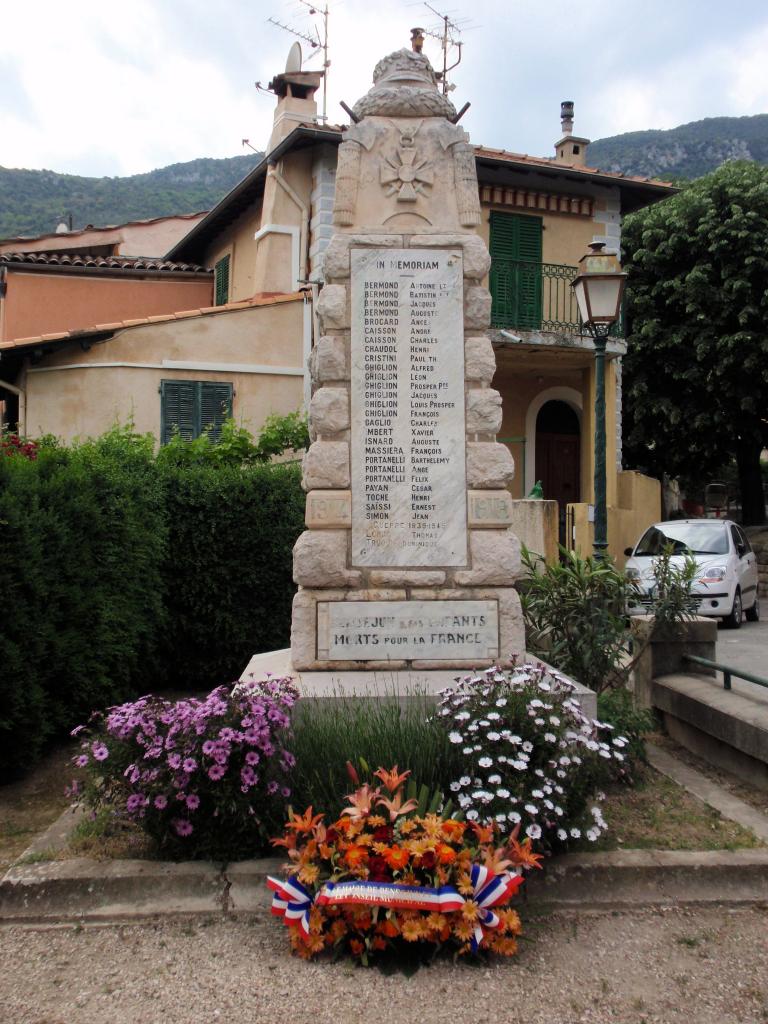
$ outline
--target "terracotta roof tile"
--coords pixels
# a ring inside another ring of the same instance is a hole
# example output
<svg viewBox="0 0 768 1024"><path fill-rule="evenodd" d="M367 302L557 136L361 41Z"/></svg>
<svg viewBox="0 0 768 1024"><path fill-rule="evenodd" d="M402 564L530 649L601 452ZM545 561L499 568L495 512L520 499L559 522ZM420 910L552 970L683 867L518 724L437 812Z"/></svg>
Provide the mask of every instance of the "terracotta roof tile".
<svg viewBox="0 0 768 1024"><path fill-rule="evenodd" d="M490 157L516 163L526 163L551 170L561 168L579 173L596 174L613 179L618 178L631 182L674 188L672 183L640 176L628 175L622 172L606 171L600 169L577 164L558 161L553 158L537 157L484 146L474 146L476 157Z"/></svg>
<svg viewBox="0 0 768 1024"><path fill-rule="evenodd" d="M258 294L248 300L200 309L150 316L57 333L15 339L0 343L0 349L4 350L23 347L28 347L45 342L69 339L79 339L90 335L117 331L162 322L180 320L207 315L234 313L250 308L301 301L305 300L305 292L275 293Z"/></svg>
<svg viewBox="0 0 768 1024"><path fill-rule="evenodd" d="M169 273L178 273L213 274L208 268L190 263L178 263L157 259L121 256L105 257L90 255L73 255L51 251L49 252L24 252L0 253L0 265L22 264L91 269L157 271Z"/></svg>
<svg viewBox="0 0 768 1024"><path fill-rule="evenodd" d="M74 239L89 232L106 232L118 230L127 227L150 225L169 220L190 220L204 216L207 211L198 211L193 213L181 214L175 214L153 218L130 221L111 225L91 226L64 232L49 232L32 236L14 236L0 239L0 243L38 241L45 238L68 239Z"/></svg>

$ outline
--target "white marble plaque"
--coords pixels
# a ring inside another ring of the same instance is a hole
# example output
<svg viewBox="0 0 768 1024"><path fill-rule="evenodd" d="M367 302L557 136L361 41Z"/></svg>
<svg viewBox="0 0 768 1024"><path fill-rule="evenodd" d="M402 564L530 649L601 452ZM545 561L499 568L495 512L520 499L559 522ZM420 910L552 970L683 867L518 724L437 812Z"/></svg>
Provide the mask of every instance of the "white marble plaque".
<svg viewBox="0 0 768 1024"><path fill-rule="evenodd" d="M451 600L437 601L319 602L317 606L318 659L332 661L355 660L421 659L453 661L477 659L483 661L498 658L498 605L496 601Z"/></svg>
<svg viewBox="0 0 768 1024"><path fill-rule="evenodd" d="M459 249L353 249L351 255L352 288L351 383L352 566L378 567L466 566L467 562L467 536L462 255Z"/></svg>

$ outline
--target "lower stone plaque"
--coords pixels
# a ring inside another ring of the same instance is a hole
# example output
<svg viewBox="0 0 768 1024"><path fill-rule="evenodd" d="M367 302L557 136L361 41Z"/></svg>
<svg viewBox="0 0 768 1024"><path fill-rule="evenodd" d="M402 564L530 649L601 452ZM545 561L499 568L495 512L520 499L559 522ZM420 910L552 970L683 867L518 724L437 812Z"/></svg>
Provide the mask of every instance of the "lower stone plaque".
<svg viewBox="0 0 768 1024"><path fill-rule="evenodd" d="M498 606L496 601L453 600L436 601L319 602L317 606L318 659L333 661L355 660L420 659L453 661L484 660L498 658Z"/></svg>

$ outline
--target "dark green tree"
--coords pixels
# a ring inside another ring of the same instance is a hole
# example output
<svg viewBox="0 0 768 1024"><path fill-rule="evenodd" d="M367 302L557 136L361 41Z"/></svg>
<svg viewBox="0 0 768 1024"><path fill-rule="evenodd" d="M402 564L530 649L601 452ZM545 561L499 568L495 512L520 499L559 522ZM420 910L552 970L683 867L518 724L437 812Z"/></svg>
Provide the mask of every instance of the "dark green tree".
<svg viewBox="0 0 768 1024"><path fill-rule="evenodd" d="M760 464L761 451L768 445L768 167L744 160L725 164L715 172L690 184L680 194L626 218L623 240L624 260L628 275L628 353L624 361L624 442L627 459L655 474L703 478L734 458L738 468L744 523L765 523L765 500Z"/></svg>

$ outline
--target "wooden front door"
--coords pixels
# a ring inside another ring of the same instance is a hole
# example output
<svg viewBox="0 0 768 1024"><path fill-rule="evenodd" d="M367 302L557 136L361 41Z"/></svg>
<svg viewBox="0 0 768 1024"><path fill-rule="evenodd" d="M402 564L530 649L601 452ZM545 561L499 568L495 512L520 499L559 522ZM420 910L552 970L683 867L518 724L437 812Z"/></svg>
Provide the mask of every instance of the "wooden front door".
<svg viewBox="0 0 768 1024"><path fill-rule="evenodd" d="M575 412L565 403L557 401L545 403L537 418L535 469L536 478L542 482L543 498L558 501L560 526L560 543L565 544L565 516L567 504L580 501L580 426Z"/></svg>

